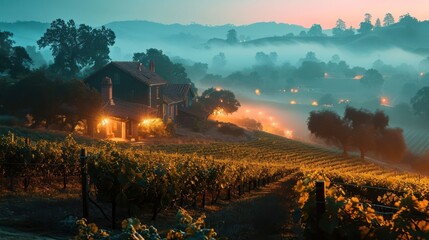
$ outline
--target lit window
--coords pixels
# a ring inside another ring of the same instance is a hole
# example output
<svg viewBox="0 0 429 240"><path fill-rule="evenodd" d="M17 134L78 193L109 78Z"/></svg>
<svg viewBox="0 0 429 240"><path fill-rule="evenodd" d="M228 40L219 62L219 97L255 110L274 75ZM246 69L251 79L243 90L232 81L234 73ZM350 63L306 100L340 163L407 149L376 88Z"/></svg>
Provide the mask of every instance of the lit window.
<svg viewBox="0 0 429 240"><path fill-rule="evenodd" d="M160 94L159 87L156 87L156 98L159 99L160 99Z"/></svg>

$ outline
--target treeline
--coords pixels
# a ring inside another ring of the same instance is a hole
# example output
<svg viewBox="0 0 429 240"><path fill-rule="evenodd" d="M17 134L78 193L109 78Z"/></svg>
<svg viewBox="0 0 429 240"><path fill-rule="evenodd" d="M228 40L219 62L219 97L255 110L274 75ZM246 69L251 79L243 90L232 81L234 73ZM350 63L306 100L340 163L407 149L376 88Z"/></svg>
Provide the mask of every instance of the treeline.
<svg viewBox="0 0 429 240"><path fill-rule="evenodd" d="M307 123L309 131L316 137L324 140L328 143L338 146L342 149L344 155L346 156L349 150L360 150L361 158L365 158L365 155L371 152L381 156L392 161L401 161L407 151L402 129L398 128L389 128L389 117L381 111L377 111L373 113L363 109L358 109L351 107L347 107L342 118L337 113L328 110L316 111L311 111Z"/></svg>

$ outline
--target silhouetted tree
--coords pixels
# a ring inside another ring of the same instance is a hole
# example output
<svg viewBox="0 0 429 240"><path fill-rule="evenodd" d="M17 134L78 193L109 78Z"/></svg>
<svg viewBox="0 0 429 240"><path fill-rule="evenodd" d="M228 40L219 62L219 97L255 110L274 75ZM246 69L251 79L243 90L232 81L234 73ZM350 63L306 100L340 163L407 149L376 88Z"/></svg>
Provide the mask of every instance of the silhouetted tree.
<svg viewBox="0 0 429 240"><path fill-rule="evenodd" d="M399 23L409 25L415 24L419 22L418 19L412 16L408 13L406 14L405 14L399 17Z"/></svg>
<svg viewBox="0 0 429 240"><path fill-rule="evenodd" d="M395 21L393 15L391 13L387 13L384 18L383 22L383 26L389 26L395 23Z"/></svg>
<svg viewBox="0 0 429 240"><path fill-rule="evenodd" d="M350 137L350 133L351 129L343 119L339 115L332 111L325 110L323 111L312 111L307 121L307 125L309 130L312 134L318 138L324 139L328 144L333 144L340 147L343 151L343 155L347 155L347 151L349 147Z"/></svg>
<svg viewBox="0 0 429 240"><path fill-rule="evenodd" d="M365 15L364 21L360 23L360 28L358 30L359 33L365 34L369 32L373 29L373 26L371 22L372 16L371 14L367 13Z"/></svg>
<svg viewBox="0 0 429 240"><path fill-rule="evenodd" d="M374 29L380 29L381 27L381 22L379 18L377 18L374 26Z"/></svg>
<svg viewBox="0 0 429 240"><path fill-rule="evenodd" d="M391 128L389 129L384 129L380 131L376 143L377 153L389 161L393 161L397 162L402 160L406 152L407 147L405 141L403 134L403 130L399 128Z"/></svg>
<svg viewBox="0 0 429 240"><path fill-rule="evenodd" d="M344 32L346 29L346 24L342 19L338 19L336 22L336 25L332 30L333 35L339 37L339 36L343 36Z"/></svg>
<svg viewBox="0 0 429 240"><path fill-rule="evenodd" d="M13 34L9 32L5 31L0 31L0 73L6 71L10 69L10 56L12 52L12 46L14 43L13 39L12 41Z"/></svg>
<svg viewBox="0 0 429 240"><path fill-rule="evenodd" d="M196 79L199 80L205 76L206 76L208 69L208 64L199 62L197 62L190 66L185 66L188 76L194 80Z"/></svg>
<svg viewBox="0 0 429 240"><path fill-rule="evenodd" d="M163 78L170 83L185 84L193 84L187 75L185 69L182 64L178 63L173 63L168 56L164 54L162 50L155 49L151 48L146 50L146 53L142 52L140 53L134 53L133 57L133 61L142 63L144 65L149 68L150 62L153 61L155 68L156 73L160 75Z"/></svg>
<svg viewBox="0 0 429 240"><path fill-rule="evenodd" d="M26 48L20 47L13 47L12 56L11 54L10 61L10 73L11 77L15 78L19 76L22 76L29 73L30 71L30 67L32 63L32 60L25 49Z"/></svg>
<svg viewBox="0 0 429 240"><path fill-rule="evenodd" d="M94 29L87 25L81 24L78 28L73 20L70 20L66 23L63 19L58 19L53 21L42 37L37 42L40 48L44 48L50 46L54 59L54 62L51 68L55 73L68 77L74 77L84 68L89 68L95 70L105 65L110 60L109 55L110 51L108 47L114 45L116 36L113 31L104 27L104 26L99 29Z"/></svg>
<svg viewBox="0 0 429 240"><path fill-rule="evenodd" d="M362 84L368 88L374 88L378 89L382 86L384 82L384 78L383 77L377 70L373 69L370 69L366 71L363 77L360 81Z"/></svg>
<svg viewBox="0 0 429 240"><path fill-rule="evenodd" d="M352 145L360 151L362 159L365 158L365 154L370 151L375 150L375 141L376 143L375 134L375 128L373 122L373 115L369 111L361 109L359 110L348 106L345 111L344 118L350 124L352 131L351 140L352 138Z"/></svg>
<svg viewBox="0 0 429 240"><path fill-rule="evenodd" d="M225 54L222 52L220 52L220 53L214 56L212 60L213 64L216 68L221 68L227 65L225 64L227 63Z"/></svg>
<svg viewBox="0 0 429 240"><path fill-rule="evenodd" d="M320 78L324 76L324 73L322 65L320 63L312 61L304 61L300 67L299 67L295 73L296 77L297 77L303 80L312 80L318 78Z"/></svg>
<svg viewBox="0 0 429 240"><path fill-rule="evenodd" d="M241 106L239 102L235 97L234 93L232 91L221 89L210 88L204 91L198 101L203 107L207 114L206 119L210 115L216 110L223 110L227 114L233 113L233 112L237 111L240 106Z"/></svg>
<svg viewBox="0 0 429 240"><path fill-rule="evenodd" d="M235 29L232 29L227 32L227 36L226 41L231 44L233 44L238 43L237 32Z"/></svg>
<svg viewBox="0 0 429 240"><path fill-rule="evenodd" d="M272 52L268 54L267 54L263 52L257 52L255 56L255 59L258 64L265 65L273 65L277 61L278 55L276 52Z"/></svg>
<svg viewBox="0 0 429 240"><path fill-rule="evenodd" d="M307 33L307 36L311 36L316 37L325 36L322 32L322 28L320 24L313 24L312 26Z"/></svg>
<svg viewBox="0 0 429 240"><path fill-rule="evenodd" d="M411 100L411 105L413 109L416 114L422 116L426 118L429 118L429 87L422 87Z"/></svg>

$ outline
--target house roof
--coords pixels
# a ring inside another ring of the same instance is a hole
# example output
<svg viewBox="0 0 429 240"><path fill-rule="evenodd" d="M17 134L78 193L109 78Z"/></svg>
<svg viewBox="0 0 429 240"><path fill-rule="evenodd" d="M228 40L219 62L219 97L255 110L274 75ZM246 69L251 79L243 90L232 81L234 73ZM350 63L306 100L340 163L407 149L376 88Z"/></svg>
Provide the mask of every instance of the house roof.
<svg viewBox="0 0 429 240"><path fill-rule="evenodd" d="M163 100L168 104L181 102L184 101L190 90L193 93L192 89L190 84L168 84L164 89L163 95Z"/></svg>
<svg viewBox="0 0 429 240"><path fill-rule="evenodd" d="M143 117L148 116L156 115L157 109L151 108L148 106L143 104L133 103L114 98L113 101L114 104L106 103L103 107L102 111L103 109L104 114L123 119L129 119L133 120L140 121Z"/></svg>
<svg viewBox="0 0 429 240"><path fill-rule="evenodd" d="M111 64L132 76L134 78L150 86L153 85L158 85L167 84L167 81L162 78L157 74L154 72L152 72L144 66L137 62L112 62L109 64Z"/></svg>

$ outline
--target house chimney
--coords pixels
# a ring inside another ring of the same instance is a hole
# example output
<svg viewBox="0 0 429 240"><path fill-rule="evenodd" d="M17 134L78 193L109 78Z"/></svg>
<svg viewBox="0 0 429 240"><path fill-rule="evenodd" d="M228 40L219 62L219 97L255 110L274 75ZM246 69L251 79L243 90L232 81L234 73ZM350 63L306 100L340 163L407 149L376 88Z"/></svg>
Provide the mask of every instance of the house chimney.
<svg viewBox="0 0 429 240"><path fill-rule="evenodd" d="M102 100L104 103L108 103L110 105L114 105L112 91L112 82L111 78L107 77L106 77L102 80L101 87L101 94Z"/></svg>
<svg viewBox="0 0 429 240"><path fill-rule="evenodd" d="M155 64L153 60L151 60L149 66L150 64L149 69L150 67L150 72L154 73L155 71Z"/></svg>
<svg viewBox="0 0 429 240"><path fill-rule="evenodd" d="M142 71L142 63L139 63L138 66L138 71Z"/></svg>

